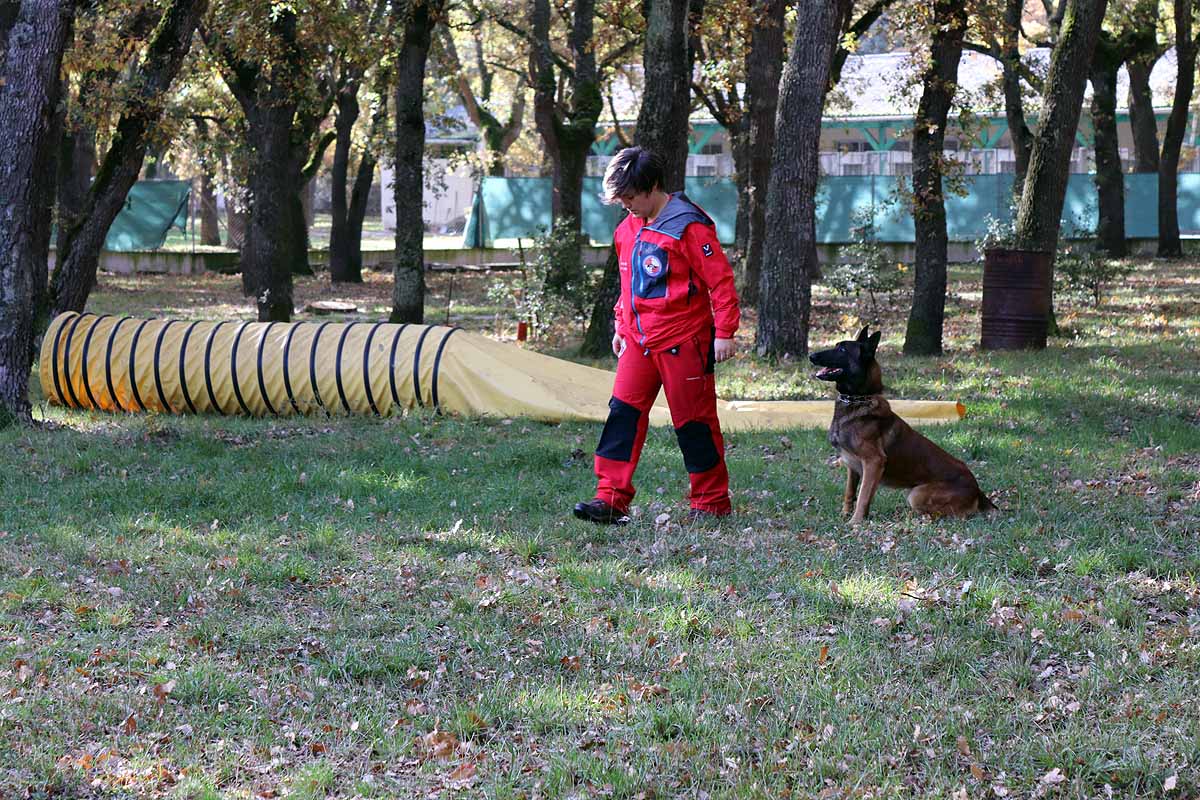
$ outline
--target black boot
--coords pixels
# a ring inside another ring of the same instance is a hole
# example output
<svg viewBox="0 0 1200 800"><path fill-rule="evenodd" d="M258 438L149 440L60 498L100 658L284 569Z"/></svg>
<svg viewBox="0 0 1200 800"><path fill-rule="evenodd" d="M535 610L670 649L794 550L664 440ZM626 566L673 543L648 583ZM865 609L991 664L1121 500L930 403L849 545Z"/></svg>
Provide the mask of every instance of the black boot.
<svg viewBox="0 0 1200 800"><path fill-rule="evenodd" d="M579 519L601 524L624 525L630 523L630 516L616 509L608 503L597 498L593 500L576 504L574 508L574 516Z"/></svg>

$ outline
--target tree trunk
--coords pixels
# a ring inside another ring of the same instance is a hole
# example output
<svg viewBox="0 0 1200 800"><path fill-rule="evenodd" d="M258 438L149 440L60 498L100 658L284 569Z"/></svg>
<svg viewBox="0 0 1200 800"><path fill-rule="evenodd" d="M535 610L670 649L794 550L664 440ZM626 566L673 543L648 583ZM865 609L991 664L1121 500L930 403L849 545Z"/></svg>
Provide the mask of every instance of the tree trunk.
<svg viewBox="0 0 1200 800"><path fill-rule="evenodd" d="M560 181L561 167L561 144L559 140L558 107L557 103L558 81L555 71L550 40L551 17L549 0L532 0L531 18L533 39L530 58L534 93L534 121L544 146L544 156L549 163L552 177L551 220L559 219L562 214L562 201Z"/></svg>
<svg viewBox="0 0 1200 800"><path fill-rule="evenodd" d="M59 77L63 53L71 36L75 7L73 0L26 0L9 29L0 76L0 127L6 134L0 138L0 427L15 420L29 420L31 409L27 391L33 355L34 334L33 321L38 265L40 196L45 184L55 182L42 161L49 156L50 135L61 85Z"/></svg>
<svg viewBox="0 0 1200 800"><path fill-rule="evenodd" d="M95 131L89 123L80 116L74 123L66 122L58 160L57 221L56 252L63 253L67 233L78 221L84 207L96 161Z"/></svg>
<svg viewBox="0 0 1200 800"><path fill-rule="evenodd" d="M54 314L70 310L82 312L96 277L99 255L112 222L124 206L127 194L137 180L153 128L161 115L170 87L190 48L194 32L207 7L207 0L173 0L165 11L150 43L145 58L128 84L134 96L130 98L117 124L110 148L99 169L75 224L71 226L57 255L51 286Z"/></svg>
<svg viewBox="0 0 1200 800"><path fill-rule="evenodd" d="M219 219L217 201L212 170L206 165L202 165L200 171L199 194L199 202L200 234L201 244L205 246L221 246L221 241L219 227Z"/></svg>
<svg viewBox="0 0 1200 800"><path fill-rule="evenodd" d="M664 191L673 192L683 190L688 150L688 121L690 109L691 72L689 68L689 0L649 0L645 5L647 25L643 56L647 79L634 138L635 143L658 154L664 162Z"/></svg>
<svg viewBox="0 0 1200 800"><path fill-rule="evenodd" d="M241 251L244 258L245 235L247 228L247 216L246 211L237 205L244 201L235 199L234 192L227 192L226 197L226 212L227 246Z"/></svg>
<svg viewBox="0 0 1200 800"><path fill-rule="evenodd" d="M1149 80L1155 59L1151 60L1135 57L1127 63L1129 79L1129 93L1128 98L1130 121L1133 139L1135 164L1134 171L1140 173L1157 173L1159 166L1159 147L1157 126Z"/></svg>
<svg viewBox="0 0 1200 800"><path fill-rule="evenodd" d="M352 80L347 82L336 98L337 113L335 122L336 138L331 176L332 188L331 214L332 218L329 249L329 260L332 283L362 283L361 272L354 271L351 251L356 249L356 243L349 238L347 184L352 131L359 114L358 91L358 81Z"/></svg>
<svg viewBox="0 0 1200 800"><path fill-rule="evenodd" d="M939 23L933 32L929 64L923 76L923 90L913 130L913 208L915 228L915 267L913 301L908 319L903 350L908 355L936 355L942 352L947 266L948 239L943 184L945 128L957 84L958 70L967 23L967 9L957 0L937 0L934 5L934 14Z"/></svg>
<svg viewBox="0 0 1200 800"><path fill-rule="evenodd" d="M755 12L757 21L751 35L750 51L747 60L747 92L749 175L746 189L747 241L744 257L743 279L740 296L743 303L757 306L766 222L766 202L773 152L780 77L783 66L785 14L787 3L783 0L757 0Z"/></svg>
<svg viewBox="0 0 1200 800"><path fill-rule="evenodd" d="M798 4L791 53L781 75L770 183L767 198L764 250L759 296L760 317L755 346L760 355L799 356L807 354L812 277L818 270L815 237L815 199L819 170L819 142L822 116L834 54L852 4L850 0Z"/></svg>
<svg viewBox="0 0 1200 800"><path fill-rule="evenodd" d="M732 260L736 256L737 262L734 266L738 272L739 288L739 297L746 302L743 285L745 281L746 252L748 248L749 222L748 194L750 182L750 158L748 120L744 115L734 123L725 127L730 140L731 153L734 167L734 178L737 195L733 254L729 254Z"/></svg>
<svg viewBox="0 0 1200 800"><path fill-rule="evenodd" d="M9 34L18 19L21 4L19 0L0 0L0 64L5 59L6 55Z"/></svg>
<svg viewBox="0 0 1200 800"><path fill-rule="evenodd" d="M1194 89L1197 53L1196 44L1192 39L1193 0L1175 0L1174 7L1177 64L1178 70L1173 101L1163 138L1158 173L1158 257L1180 258L1183 253L1180 239L1177 203L1178 171L1181 148L1186 131L1190 106Z"/></svg>
<svg viewBox="0 0 1200 800"><path fill-rule="evenodd" d="M36 350L42 333L49 325L51 318L51 299L49 289L49 253L57 185L57 180L40 180L35 188L35 222L32 252L33 324L34 337L29 358L31 363L37 358ZM47 135L39 147L36 158L44 174L57 176L59 171L60 147L65 129L66 111L64 100L69 93L69 83L66 74L60 72L59 79L55 85L50 100L50 107L57 108Z"/></svg>
<svg viewBox="0 0 1200 800"><path fill-rule="evenodd" d="M589 323L580 350L581 354L597 358L611 355L611 342L614 332L614 317L613 308L616 303L620 293L619 262L615 246L610 249L598 288Z"/></svg>
<svg viewBox="0 0 1200 800"><path fill-rule="evenodd" d="M1033 136L1027 125L1024 111L1020 73L1019 34L1024 0L1006 0L1002 41L1002 79L1006 119L1015 160L1015 170L1013 197L1018 200L1021 196L1029 162Z"/></svg>
<svg viewBox="0 0 1200 800"><path fill-rule="evenodd" d="M248 174L249 206L242 249L242 278L244 295L255 298L259 321L289 321L293 310L292 271L305 237L300 196L302 180L301 169L293 155L291 139L295 102L277 101L273 104L244 108L247 119L247 138L255 154Z"/></svg>
<svg viewBox="0 0 1200 800"><path fill-rule="evenodd" d="M586 169L586 160L595 141L595 129L603 107L594 49L595 0L574 0L569 44L573 59L573 71L569 79L568 108L560 108L555 95L558 83L549 56L549 0L535 0L535 37L539 37L535 50L538 78L535 89L535 118L539 129L554 166L552 195L553 225L557 229L565 225L578 233L582 245L581 195Z"/></svg>
<svg viewBox="0 0 1200 800"><path fill-rule="evenodd" d="M205 246L221 246L218 209L215 185L214 168L209 157L204 154L207 148L208 132L208 120L199 116L194 116L192 120L202 144L200 148L201 155L198 165L200 173L198 215L200 220L201 236L201 244ZM231 236L230 246L234 246Z"/></svg>
<svg viewBox="0 0 1200 800"><path fill-rule="evenodd" d="M351 195L347 219L347 237L349 241L349 272L358 276L361 283L362 267L362 234L369 196L377 162L373 154L365 150L361 155Z"/></svg>
<svg viewBox="0 0 1200 800"><path fill-rule="evenodd" d="M1124 180L1119 148L1116 114L1116 86L1120 57L1107 34L1102 33L1093 56L1090 78L1093 89L1091 112L1095 133L1096 169L1094 180L1098 193L1098 224L1096 233L1100 243L1109 256L1119 258L1127 255L1124 210Z"/></svg>
<svg viewBox="0 0 1200 800"><path fill-rule="evenodd" d="M362 231L367 209L368 201L377 163L374 151L375 147L382 147L385 137L388 105L387 101L388 87L386 76L381 76L376 83L376 89L379 95L378 105L372 116L370 135L366 146L361 154L350 198L347 222L347 237L350 243L350 272L362 276Z"/></svg>
<svg viewBox="0 0 1200 800"><path fill-rule="evenodd" d="M442 12L445 0L414 0L404 26L403 43L396 65L397 82L395 98L397 123L394 156L394 200L396 212L394 283L390 321L394 323L423 323L425 287L423 252L423 162L425 135L423 108L424 91L423 86L432 30Z"/></svg>
<svg viewBox="0 0 1200 800"><path fill-rule="evenodd" d="M1108 0L1068 0L1058 39L1051 55L1049 70L1045 81L1044 104L1031 152L1029 168L1018 208L1015 231L1016 246L1021 249L1055 252L1057 245L1061 217L1069 173L1069 163L1075 139L1090 62Z"/></svg>

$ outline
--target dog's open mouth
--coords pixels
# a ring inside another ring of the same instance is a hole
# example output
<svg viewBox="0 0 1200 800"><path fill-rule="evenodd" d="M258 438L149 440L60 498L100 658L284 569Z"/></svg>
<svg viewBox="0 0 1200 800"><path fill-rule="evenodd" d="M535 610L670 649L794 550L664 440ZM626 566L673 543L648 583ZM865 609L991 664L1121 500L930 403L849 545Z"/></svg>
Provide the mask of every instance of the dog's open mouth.
<svg viewBox="0 0 1200 800"><path fill-rule="evenodd" d="M831 367L822 367L815 373L815 377L823 380L827 380L835 378L841 375L843 371L841 368Z"/></svg>

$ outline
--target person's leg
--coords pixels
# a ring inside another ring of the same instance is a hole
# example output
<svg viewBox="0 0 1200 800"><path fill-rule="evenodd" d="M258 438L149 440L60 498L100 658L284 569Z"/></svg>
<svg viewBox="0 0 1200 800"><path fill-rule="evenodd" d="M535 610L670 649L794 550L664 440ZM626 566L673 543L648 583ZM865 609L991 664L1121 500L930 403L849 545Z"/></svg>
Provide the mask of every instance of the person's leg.
<svg viewBox="0 0 1200 800"><path fill-rule="evenodd" d="M659 392L661 381L653 357L631 347L619 359L610 406L610 412L595 453L595 471L598 480L595 498L607 503L622 513L626 512L635 494L633 477L647 433L649 412Z"/></svg>
<svg viewBox="0 0 1200 800"><path fill-rule="evenodd" d="M717 413L711 334L704 334L656 356L677 437L691 484L690 503L693 509L719 515L730 514L729 480L724 455L724 445Z"/></svg>

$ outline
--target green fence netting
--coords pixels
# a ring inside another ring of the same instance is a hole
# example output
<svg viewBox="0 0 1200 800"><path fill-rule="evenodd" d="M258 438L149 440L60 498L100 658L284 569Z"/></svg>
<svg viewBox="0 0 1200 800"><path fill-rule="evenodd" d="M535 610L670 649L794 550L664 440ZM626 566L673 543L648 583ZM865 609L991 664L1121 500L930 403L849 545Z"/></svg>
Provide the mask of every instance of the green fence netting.
<svg viewBox="0 0 1200 800"><path fill-rule="evenodd" d="M817 194L817 241L830 244L850 243L856 211L873 209L877 237L882 242L913 243L915 225L906 199L911 179L901 176L834 176L821 179ZM549 228L551 220L551 181L547 178L488 178L480 182L464 238L464 246L491 247L498 239L528 239ZM990 220L1011 221L1012 174L972 175L963 180L963 195L947 191L946 204L948 234L951 241L972 242L984 236ZM737 199L736 184L729 178L687 178L684 190L716 220L720 242L733 242ZM1149 239L1157 237L1157 174L1125 174L1126 237ZM1064 237L1087 236L1095 229L1098 217L1098 201L1093 174L1070 175L1062 216ZM604 206L599 199L601 178L586 178L582 195L583 230L594 241L607 244L624 213L619 206ZM1200 173L1180 173L1178 188L1179 223L1182 234L1200 233Z"/></svg>
<svg viewBox="0 0 1200 800"><path fill-rule="evenodd" d="M171 228L186 232L190 183L186 181L168 180L138 181L128 193L124 206L110 228L105 243L105 250L116 251L150 250L162 247Z"/></svg>

